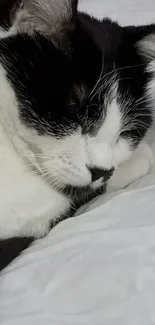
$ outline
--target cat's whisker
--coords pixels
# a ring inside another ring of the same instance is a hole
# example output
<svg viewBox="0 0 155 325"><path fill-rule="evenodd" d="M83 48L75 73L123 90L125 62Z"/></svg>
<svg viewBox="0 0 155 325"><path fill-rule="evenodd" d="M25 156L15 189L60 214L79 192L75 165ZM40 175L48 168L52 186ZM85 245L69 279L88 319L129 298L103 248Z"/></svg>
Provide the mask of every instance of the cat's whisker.
<svg viewBox="0 0 155 325"><path fill-rule="evenodd" d="M93 88L91 96L92 95L94 96L92 96L90 101L92 101L92 100L98 93L98 91L101 91L101 89L103 86L102 84L97 90L97 91L96 90L96 87L97 87L99 83L103 82L105 78L111 76L109 75L113 74L112 78L115 78L116 76L116 72L118 72L125 69L138 68L136 67L144 66L144 64L140 64L138 65L134 65L126 66L118 68L116 68L112 70L106 74L102 76L103 77L99 79L97 83L97 85ZM109 82L111 81L107 81L107 85ZM95 90L96 92L96 93L95 94Z"/></svg>

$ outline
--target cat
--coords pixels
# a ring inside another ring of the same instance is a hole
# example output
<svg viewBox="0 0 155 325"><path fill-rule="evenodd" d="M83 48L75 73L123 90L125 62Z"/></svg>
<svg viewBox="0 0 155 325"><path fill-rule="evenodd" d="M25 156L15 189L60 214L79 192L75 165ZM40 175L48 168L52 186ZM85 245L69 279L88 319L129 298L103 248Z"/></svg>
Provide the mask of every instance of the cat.
<svg viewBox="0 0 155 325"><path fill-rule="evenodd" d="M24 0L16 3L10 16L11 24L0 29L0 198L0 271L4 268L27 247L36 239L46 236L55 225L66 218L71 217L80 206L108 189L116 189L124 187L147 173L154 163L154 157L150 147L145 141L145 136L152 125L155 100L155 25L136 27L122 27L107 18L100 20L78 11L78 0Z"/></svg>

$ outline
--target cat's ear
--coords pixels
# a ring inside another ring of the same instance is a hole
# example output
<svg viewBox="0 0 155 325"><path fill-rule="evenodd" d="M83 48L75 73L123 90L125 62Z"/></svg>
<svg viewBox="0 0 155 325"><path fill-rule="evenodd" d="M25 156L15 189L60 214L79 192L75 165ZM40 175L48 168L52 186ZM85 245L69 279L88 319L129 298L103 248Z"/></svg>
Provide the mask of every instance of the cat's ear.
<svg viewBox="0 0 155 325"><path fill-rule="evenodd" d="M16 27L19 32L24 33L32 34L37 31L46 37L51 37L56 44L61 46L66 45L65 43L69 41L68 38L73 31L75 27L77 12L78 0L23 0L19 2L18 9L14 15L14 23Z"/></svg>

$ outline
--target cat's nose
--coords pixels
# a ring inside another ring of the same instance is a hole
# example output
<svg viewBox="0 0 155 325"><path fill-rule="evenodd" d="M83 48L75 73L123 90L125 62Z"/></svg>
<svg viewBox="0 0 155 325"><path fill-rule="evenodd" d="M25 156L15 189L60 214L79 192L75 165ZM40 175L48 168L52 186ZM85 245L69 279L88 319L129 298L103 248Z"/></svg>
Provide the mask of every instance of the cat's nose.
<svg viewBox="0 0 155 325"><path fill-rule="evenodd" d="M103 178L103 182L104 181L106 182L112 175L114 171L114 168L108 169L110 170L106 169L92 168L89 168L90 171L92 176L92 182L96 181L101 178Z"/></svg>

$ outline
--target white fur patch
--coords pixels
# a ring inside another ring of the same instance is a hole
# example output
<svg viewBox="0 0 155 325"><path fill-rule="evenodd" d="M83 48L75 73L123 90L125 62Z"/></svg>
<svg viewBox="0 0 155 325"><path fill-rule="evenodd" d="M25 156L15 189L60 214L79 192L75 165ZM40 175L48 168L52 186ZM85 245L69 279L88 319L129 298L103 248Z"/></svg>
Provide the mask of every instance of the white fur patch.
<svg viewBox="0 0 155 325"><path fill-rule="evenodd" d="M119 136L121 129L121 124L122 118L120 110L115 97L109 106L108 106L107 110L107 114L105 119L96 137L89 138L87 141L87 149L89 154L90 164L99 168L110 169L114 167L115 168L122 162L126 160L130 157L131 153L131 149L129 144L127 140L120 138Z"/></svg>
<svg viewBox="0 0 155 325"><path fill-rule="evenodd" d="M137 45L140 52L147 60L151 61L155 59L155 35L153 34L149 34L149 35L145 37L140 41L139 41Z"/></svg>
<svg viewBox="0 0 155 325"><path fill-rule="evenodd" d="M0 39L2 39L15 35L17 32L16 28L14 27L16 26L14 26L10 28L9 31L2 28L0 28Z"/></svg>
<svg viewBox="0 0 155 325"><path fill-rule="evenodd" d="M34 155L27 146L20 136L24 129L19 120L18 115L18 104L14 93L6 78L5 71L0 64L0 199L0 238L6 238L18 235L20 236L31 235L39 238L43 236L47 233L50 220L58 218L69 209L70 205L69 199L59 193L45 182L39 175L29 170L30 164L36 167L36 160ZM25 157L27 157L27 163L25 163Z"/></svg>

